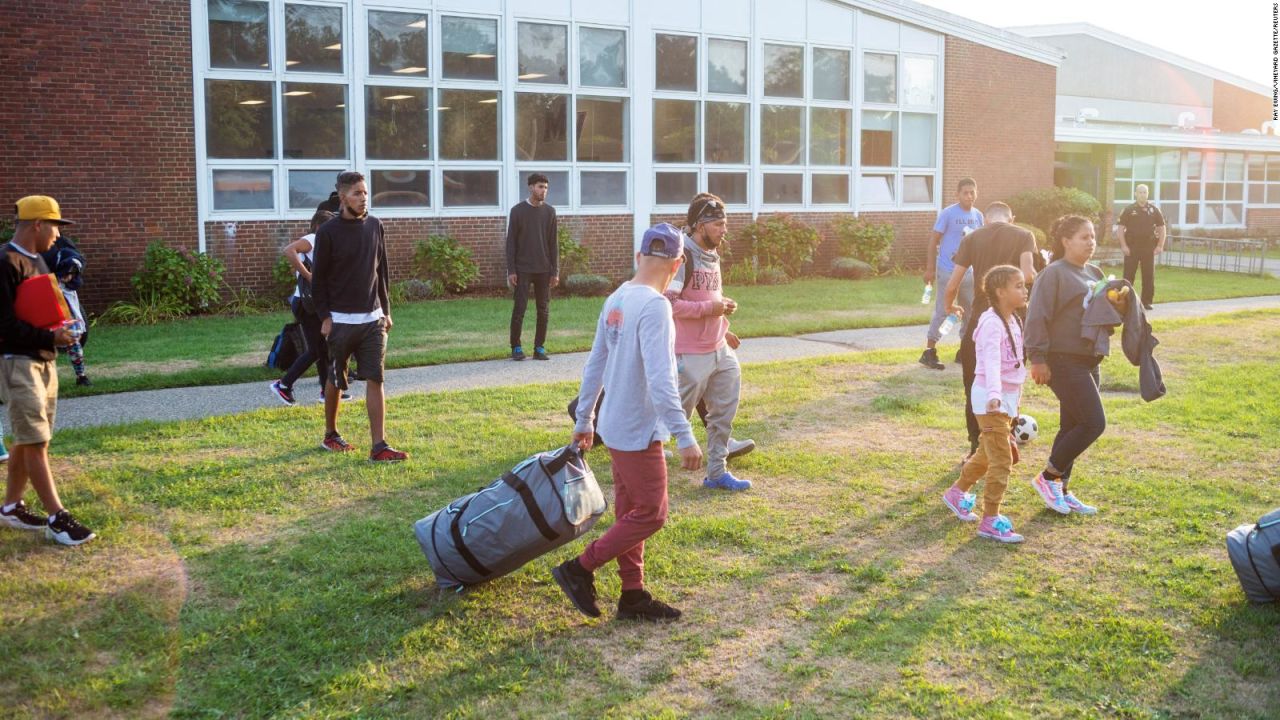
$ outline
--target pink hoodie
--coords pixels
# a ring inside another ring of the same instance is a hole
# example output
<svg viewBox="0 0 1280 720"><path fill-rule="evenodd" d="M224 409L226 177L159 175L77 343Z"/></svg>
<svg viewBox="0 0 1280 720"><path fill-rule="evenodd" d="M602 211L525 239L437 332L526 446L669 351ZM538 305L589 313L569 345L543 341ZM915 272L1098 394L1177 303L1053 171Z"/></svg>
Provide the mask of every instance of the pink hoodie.
<svg viewBox="0 0 1280 720"><path fill-rule="evenodd" d="M683 284L687 271L682 267L664 294L671 302L676 329L675 354L699 354L715 352L725 345L730 322L724 315L711 315L713 303L723 299L721 280L720 259L718 253L704 250L693 239L686 239L685 246L686 262L692 263L688 271L688 285Z"/></svg>
<svg viewBox="0 0 1280 720"><path fill-rule="evenodd" d="M986 392L986 400L1001 399L1003 394L1019 393L1027 374L1021 326L1016 318L1009 318L1008 327L992 307L980 316L974 334L976 364L974 384L975 397L979 388ZM1014 344L1010 345L1010 334Z"/></svg>

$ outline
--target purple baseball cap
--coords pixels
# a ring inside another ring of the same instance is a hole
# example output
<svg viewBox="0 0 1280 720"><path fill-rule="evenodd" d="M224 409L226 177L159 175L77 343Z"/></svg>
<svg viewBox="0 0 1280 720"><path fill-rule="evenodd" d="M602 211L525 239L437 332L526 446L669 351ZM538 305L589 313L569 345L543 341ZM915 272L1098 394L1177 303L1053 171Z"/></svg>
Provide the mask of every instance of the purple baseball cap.
<svg viewBox="0 0 1280 720"><path fill-rule="evenodd" d="M684 236L680 229L668 223L661 223L646 230L643 236L640 248L640 254L646 256L673 259L679 258L683 253Z"/></svg>

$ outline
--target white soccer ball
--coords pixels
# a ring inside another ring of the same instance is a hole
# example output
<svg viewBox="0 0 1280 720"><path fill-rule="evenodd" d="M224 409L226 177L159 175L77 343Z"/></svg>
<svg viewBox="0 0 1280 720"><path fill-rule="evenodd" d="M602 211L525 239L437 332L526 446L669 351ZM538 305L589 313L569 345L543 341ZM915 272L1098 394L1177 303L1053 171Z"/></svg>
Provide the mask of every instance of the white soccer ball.
<svg viewBox="0 0 1280 720"><path fill-rule="evenodd" d="M1027 443L1035 439L1038 435L1038 425L1036 421L1032 416L1026 415L1020 415L1013 421L1012 433L1016 441L1019 445Z"/></svg>

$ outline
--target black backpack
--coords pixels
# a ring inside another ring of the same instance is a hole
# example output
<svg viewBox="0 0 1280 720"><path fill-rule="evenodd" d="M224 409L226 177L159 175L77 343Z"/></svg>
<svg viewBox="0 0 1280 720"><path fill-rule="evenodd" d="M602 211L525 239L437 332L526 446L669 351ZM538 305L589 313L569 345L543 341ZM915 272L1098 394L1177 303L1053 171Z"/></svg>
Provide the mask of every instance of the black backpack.
<svg viewBox="0 0 1280 720"><path fill-rule="evenodd" d="M315 311L313 297L313 287L311 282L303 278L299 272L296 281L296 285L298 292L300 302L307 313L314 315ZM313 272L314 268L311 262L304 258L301 262L308 272Z"/></svg>
<svg viewBox="0 0 1280 720"><path fill-rule="evenodd" d="M305 342L299 324L295 322L284 324L282 329L273 342L266 361L266 366L279 370L287 370L305 350Z"/></svg>

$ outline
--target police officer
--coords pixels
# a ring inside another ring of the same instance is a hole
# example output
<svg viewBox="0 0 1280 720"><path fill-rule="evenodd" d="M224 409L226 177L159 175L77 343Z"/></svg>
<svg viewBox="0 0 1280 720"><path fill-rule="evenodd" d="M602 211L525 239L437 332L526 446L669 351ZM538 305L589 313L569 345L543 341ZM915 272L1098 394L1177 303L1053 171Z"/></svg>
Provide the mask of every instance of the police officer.
<svg viewBox="0 0 1280 720"><path fill-rule="evenodd" d="M1163 251L1166 235L1165 219L1158 208L1148 202L1149 188L1141 183L1135 189L1136 202L1125 208L1117 222L1116 231L1124 256L1124 276L1130 283L1134 282L1139 266L1142 270L1142 281L1141 298L1144 308L1151 310L1154 294L1154 257Z"/></svg>

